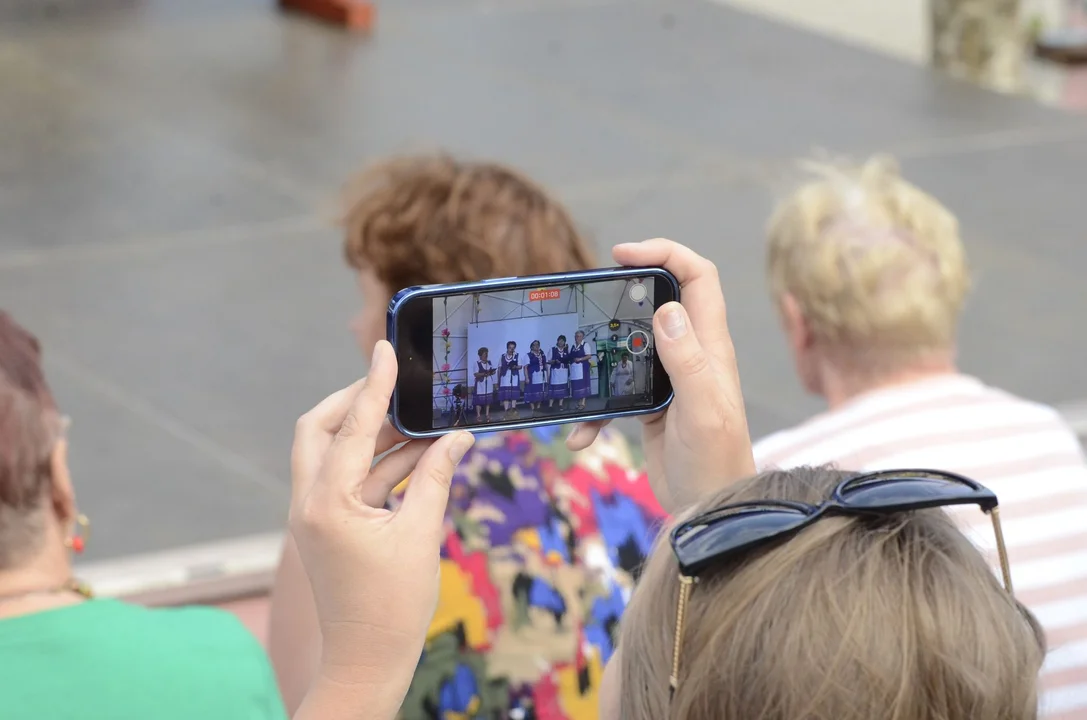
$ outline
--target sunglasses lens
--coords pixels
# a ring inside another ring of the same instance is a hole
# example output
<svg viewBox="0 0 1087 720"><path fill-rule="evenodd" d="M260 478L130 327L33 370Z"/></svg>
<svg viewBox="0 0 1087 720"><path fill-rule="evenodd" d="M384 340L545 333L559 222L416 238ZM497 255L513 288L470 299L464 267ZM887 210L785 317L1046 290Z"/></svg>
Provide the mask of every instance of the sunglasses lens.
<svg viewBox="0 0 1087 720"><path fill-rule="evenodd" d="M720 556L737 552L749 546L794 530L807 522L809 514L801 510L784 507L762 507L756 506L739 509L735 512L693 520L680 529L673 541L673 547L683 573L693 576Z"/></svg>
<svg viewBox="0 0 1087 720"><path fill-rule="evenodd" d="M996 499L991 492L983 488L976 488L950 477L930 476L911 476L891 475L881 477L867 478L861 477L854 483L848 483L841 490L840 497L843 504L856 508L882 508L897 507L918 509L953 504L977 503L985 507L995 505Z"/></svg>

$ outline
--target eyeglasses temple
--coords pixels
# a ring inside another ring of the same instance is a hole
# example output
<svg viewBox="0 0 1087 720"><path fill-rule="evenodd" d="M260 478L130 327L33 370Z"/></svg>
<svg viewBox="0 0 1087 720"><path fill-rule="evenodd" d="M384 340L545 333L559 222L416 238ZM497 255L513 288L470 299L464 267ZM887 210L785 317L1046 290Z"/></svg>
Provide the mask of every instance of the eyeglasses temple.
<svg viewBox="0 0 1087 720"><path fill-rule="evenodd" d="M1006 547L999 515L999 507L994 507L989 513L993 526L997 544L997 549L1005 586L1008 593L1014 595L1009 562Z"/></svg>
<svg viewBox="0 0 1087 720"><path fill-rule="evenodd" d="M669 680L670 687L669 692L669 701L673 697L678 684L678 676L680 661L680 651L686 611L692 585L694 581L693 577L680 574L680 590L677 610L673 653L672 670Z"/></svg>

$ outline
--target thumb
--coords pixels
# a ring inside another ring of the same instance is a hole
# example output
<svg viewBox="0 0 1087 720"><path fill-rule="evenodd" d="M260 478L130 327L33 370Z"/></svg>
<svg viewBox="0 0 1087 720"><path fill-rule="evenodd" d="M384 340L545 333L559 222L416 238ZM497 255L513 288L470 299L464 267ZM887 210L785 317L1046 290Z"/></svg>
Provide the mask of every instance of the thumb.
<svg viewBox="0 0 1087 720"><path fill-rule="evenodd" d="M474 437L468 432L461 431L445 436L429 447L420 459L413 472L398 514L420 531L426 533L432 530L438 534L443 523L451 484L457 465L474 443Z"/></svg>
<svg viewBox="0 0 1087 720"><path fill-rule="evenodd" d="M694 334L689 316L684 308L677 302L668 302L654 314L654 332L658 356L670 379L677 399L686 397L693 407L700 405L706 400L713 400L718 391L716 386L711 359Z"/></svg>

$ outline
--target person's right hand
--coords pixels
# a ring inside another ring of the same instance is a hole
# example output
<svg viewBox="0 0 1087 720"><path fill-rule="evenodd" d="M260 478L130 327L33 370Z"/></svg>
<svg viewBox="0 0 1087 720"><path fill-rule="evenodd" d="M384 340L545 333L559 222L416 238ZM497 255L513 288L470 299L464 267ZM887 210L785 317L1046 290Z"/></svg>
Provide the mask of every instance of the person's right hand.
<svg viewBox="0 0 1087 720"><path fill-rule="evenodd" d="M688 248L667 239L652 239L645 242L616 245L612 256L621 265L636 267L662 267L672 272L681 285L681 303L669 302L656 311L653 322L656 351L673 384L675 399L664 412L643 418L643 445L648 475L659 503L671 514L703 496L756 473L734 348L728 329L725 302L715 265ZM591 446L604 423L586 423L578 426L566 441L572 451Z"/></svg>
<svg viewBox="0 0 1087 720"><path fill-rule="evenodd" d="M471 435L460 430L435 441L411 441L395 450L391 448L407 440L385 418L397 377L397 359L390 344L382 340L375 348L369 377L327 398L298 421L292 453L292 497L289 525L312 588L323 642L320 669L304 705L304 717L327 717L320 710L333 701L356 705L351 717L394 717L408 687L438 601L440 548L444 535L444 513L456 465L474 442ZM410 476L402 505L394 511L383 507L391 489ZM374 466L373 459L386 453Z"/></svg>

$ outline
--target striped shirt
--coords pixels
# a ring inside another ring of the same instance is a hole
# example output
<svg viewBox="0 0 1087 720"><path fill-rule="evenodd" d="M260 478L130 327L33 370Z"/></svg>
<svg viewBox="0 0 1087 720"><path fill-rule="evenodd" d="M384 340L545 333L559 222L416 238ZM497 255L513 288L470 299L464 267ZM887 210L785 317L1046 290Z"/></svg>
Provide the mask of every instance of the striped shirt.
<svg viewBox="0 0 1087 720"><path fill-rule="evenodd" d="M843 469L864 471L903 468L933 468L954 471L982 482L998 495L1016 596L1035 613L1048 634L1049 654L1042 672L1042 716L1051 720L1087 719L1087 460L1075 434L1053 408L1019 398L964 375L947 375L867 393L788 430L781 431L755 443L755 457L759 469L834 464ZM955 508L953 513L968 536L995 561L995 541L990 520L975 509Z"/></svg>

